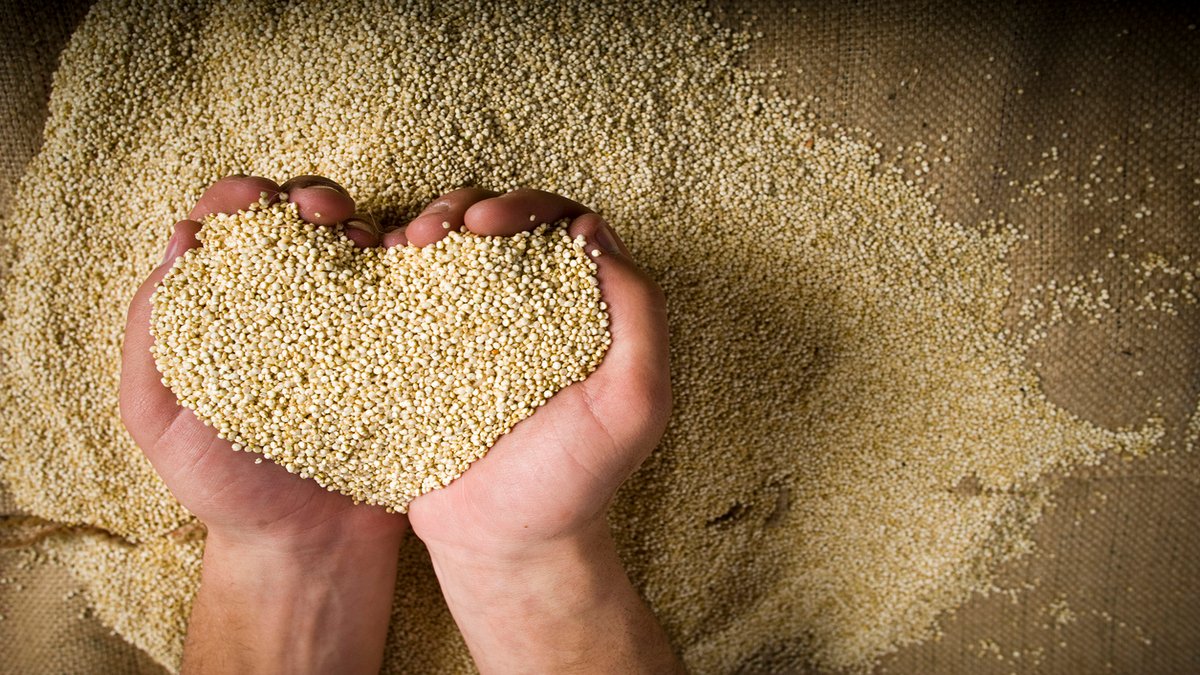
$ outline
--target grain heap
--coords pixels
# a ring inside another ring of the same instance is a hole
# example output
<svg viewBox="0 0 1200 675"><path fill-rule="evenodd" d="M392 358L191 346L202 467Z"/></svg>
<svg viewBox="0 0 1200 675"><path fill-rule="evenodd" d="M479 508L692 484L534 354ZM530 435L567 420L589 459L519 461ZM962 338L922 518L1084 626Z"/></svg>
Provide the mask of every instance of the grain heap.
<svg viewBox="0 0 1200 675"><path fill-rule="evenodd" d="M807 662L826 667L862 666L902 645L934 635L937 617L988 587L997 563L1028 550L1028 535L1047 499L1041 477L1121 452L1144 453L1160 438L1156 423L1139 430L1102 429L1048 403L1024 360L1024 344L1003 331L1010 279L1005 257L1023 234L1007 223L960 224L942 219L929 193L888 161L867 135L820 124L800 104L761 92L765 79L736 65L750 38L716 25L699 2L448 2L400 9L365 0L283 6L268 2L146 3L115 0L96 5L62 57L43 147L20 188L3 265L3 381L0 474L19 503L42 517L101 528L118 535L87 550L138 550L103 556L104 565L75 564L102 619L168 666L177 665L182 643L179 617L196 585L194 544L175 544L168 533L190 522L120 427L115 405L121 331L127 300L161 255L166 229L214 179L233 172L284 178L314 172L340 181L382 222L398 222L444 191L468 183L503 190L525 185L561 192L604 213L669 297L676 410L663 444L619 494L612 520L630 572L694 672L787 671ZM458 672L471 667L418 541L404 546L388 654L388 672ZM175 601L145 605L126 580L140 574ZM87 254L63 244L86 236Z"/></svg>
<svg viewBox="0 0 1200 675"><path fill-rule="evenodd" d="M581 380L598 365L610 341L606 311L582 238L573 241L561 225L503 238L451 232L434 246L358 249L337 230L304 223L293 204L261 201L242 213L210 215L199 235L203 246L185 253L153 294L154 356L165 381L180 401L240 449L258 452L292 472L361 501L405 512L411 499L450 483L512 427L565 386Z"/></svg>

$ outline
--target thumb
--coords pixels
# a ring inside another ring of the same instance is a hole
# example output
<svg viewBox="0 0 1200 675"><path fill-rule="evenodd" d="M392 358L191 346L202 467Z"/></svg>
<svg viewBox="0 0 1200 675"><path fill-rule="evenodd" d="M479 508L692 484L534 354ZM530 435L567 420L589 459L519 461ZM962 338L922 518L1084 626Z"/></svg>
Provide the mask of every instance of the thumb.
<svg viewBox="0 0 1200 675"><path fill-rule="evenodd" d="M668 330L665 298L658 284L634 263L628 250L615 233L597 214L590 213L573 220L568 232L572 238L583 236L586 241L586 251L598 268L597 274L603 299L608 307L612 343L599 369L592 375L663 385L669 390L669 363Z"/></svg>
<svg viewBox="0 0 1200 675"><path fill-rule="evenodd" d="M168 242L164 260L141 285L131 302L124 337L120 384L120 410L123 423L139 447L148 448L164 433L181 410L174 395L162 382L150 350L153 340L150 332L151 298L158 284L170 270L177 258L190 249L200 246L196 236L202 224L193 220L183 220L176 223L171 237Z"/></svg>

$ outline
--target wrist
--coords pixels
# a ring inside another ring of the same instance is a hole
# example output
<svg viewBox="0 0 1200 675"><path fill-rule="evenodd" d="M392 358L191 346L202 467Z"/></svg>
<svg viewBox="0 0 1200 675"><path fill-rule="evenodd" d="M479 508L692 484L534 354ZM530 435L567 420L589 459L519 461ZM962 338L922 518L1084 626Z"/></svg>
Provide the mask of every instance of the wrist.
<svg viewBox="0 0 1200 675"><path fill-rule="evenodd" d="M343 516L301 526L207 524L207 539L206 550L215 546L220 550L237 550L238 554L247 558L307 560L324 558L341 553L396 552L409 528L405 516L354 507L355 511Z"/></svg>
<svg viewBox="0 0 1200 675"><path fill-rule="evenodd" d="M255 533L238 530L209 528L205 545L205 566L212 561L219 564L229 561L248 571L255 569L272 569L285 571L296 568L312 573L343 566L348 558L362 562L370 559L396 559L404 535L403 531L376 533L369 536L360 536L334 530L309 531L284 535Z"/></svg>
<svg viewBox="0 0 1200 675"><path fill-rule="evenodd" d="M265 673L378 672L395 585L401 532L391 536L358 537L338 536L338 531L314 531L303 537L265 537L253 542L241 531L211 530L206 541L201 583L193 608L184 655L183 672L261 672Z"/></svg>
<svg viewBox="0 0 1200 675"><path fill-rule="evenodd" d="M484 582L494 578L499 579L510 589L518 581L536 582L538 576L567 568L578 572L595 567L596 563L617 560L616 548L606 519L601 517L554 538L514 541L456 542L424 541L431 559L440 576L444 574L452 580L462 579Z"/></svg>
<svg viewBox="0 0 1200 675"><path fill-rule="evenodd" d="M447 604L460 628L481 672L573 672L577 666L589 662L594 644L589 632L563 630L581 617L600 617L614 590L629 586L606 526L574 532L571 536L540 542L520 550L485 550L443 547L430 549L430 556Z"/></svg>
<svg viewBox="0 0 1200 675"><path fill-rule="evenodd" d="M595 513L564 526L532 528L528 526L512 525L505 529L473 528L468 536L456 528L441 526L432 529L427 521L413 522L413 531L422 541L432 557L480 568L488 568L503 572L507 568L524 568L561 557L575 550L597 546L611 539L606 508Z"/></svg>
<svg viewBox="0 0 1200 675"><path fill-rule="evenodd" d="M630 673L656 673L679 672L678 663L664 633L628 579L605 519L565 536L499 555L460 548L431 548L430 553L445 599L481 672Z"/></svg>
<svg viewBox="0 0 1200 675"><path fill-rule="evenodd" d="M466 634L470 633L462 619L478 624L530 626L540 623L554 624L562 617L590 615L595 607L604 602L611 589L629 585L606 522L602 521L563 537L529 544L521 548L487 549L442 546L429 548L432 563L448 605ZM488 654L491 648L481 645L480 651Z"/></svg>

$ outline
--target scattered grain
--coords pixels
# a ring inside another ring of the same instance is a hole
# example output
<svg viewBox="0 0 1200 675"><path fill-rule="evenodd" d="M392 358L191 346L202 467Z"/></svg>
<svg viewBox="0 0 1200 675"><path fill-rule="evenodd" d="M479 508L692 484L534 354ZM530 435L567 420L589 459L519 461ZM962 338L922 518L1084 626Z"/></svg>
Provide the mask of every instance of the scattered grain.
<svg viewBox="0 0 1200 675"><path fill-rule="evenodd" d="M602 212L668 293L676 409L663 444L619 494L611 521L630 573L695 672L732 672L781 647L773 670L862 666L897 647L936 635L936 618L987 586L997 563L1029 552L1029 532L1047 502L1040 476L1124 452L1145 452L1160 436L1156 426L1118 432L1094 426L1047 402L1025 362L1026 346L1003 333L1010 272L1005 258L1024 235L1006 221L964 225L943 220L928 193L863 134L821 122L801 104L761 93L757 77L736 63L751 37L713 24L700 3L610 2L572 4L447 2L402 12L355 0L287 7L211 0L180 11L162 4L101 1L95 5L62 56L41 151L31 164L5 229L0 350L3 362L0 472L19 504L43 517L102 528L130 541L116 553L91 547L72 559L103 619L169 666L177 666L186 608L196 582L195 545L162 538L189 519L122 431L116 409L121 331L127 299L160 257L167 229L214 179L226 174L327 175L343 183L379 222L404 220L437 195L468 183L503 191L525 185L560 192ZM423 554L408 545L387 659L391 672L453 672L469 663ZM955 490L967 478L979 489Z"/></svg>

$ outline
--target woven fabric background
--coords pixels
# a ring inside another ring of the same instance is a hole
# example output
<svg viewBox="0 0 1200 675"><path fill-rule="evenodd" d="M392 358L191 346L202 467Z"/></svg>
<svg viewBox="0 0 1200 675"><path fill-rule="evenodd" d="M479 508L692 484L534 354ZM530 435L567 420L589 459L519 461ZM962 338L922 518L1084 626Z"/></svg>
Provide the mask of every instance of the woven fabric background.
<svg viewBox="0 0 1200 675"><path fill-rule="evenodd" d="M1014 299L1025 297L1036 284L1087 272L1103 263L1108 251L1200 255L1200 50L1200 13L1143 4L968 2L729 3L715 4L714 15L732 27L745 23L764 33L746 57L755 68L778 71L775 87L810 104L822 120L871 131L886 148L923 143L944 149L953 162L935 164L928 183L940 186L938 202L948 218L971 223L1002 216L1031 235L1012 258ZM899 652L881 662L880 671L900 673L1200 673L1200 453L1183 451L1185 428L1200 395L1200 308L1185 305L1175 317L1118 314L1112 321L1058 325L1030 354L1052 401L1087 419L1112 427L1138 424L1151 414L1164 417L1175 453L1131 462L1116 461L1063 480L1055 506L1037 530L1038 551L1005 571L998 584L1008 591L977 598L943 621L943 637ZM0 672L151 673L161 669L91 618L66 571L42 559L31 545L41 530L0 495ZM57 55L86 10L86 4L3 3L0 12L0 215L4 214L25 164L36 151ZM1083 207L1068 176L1085 177L1098 154L1109 172L1119 165L1121 180L1105 188L1120 200ZM1110 276L1109 289L1116 296L1139 293L1134 277ZM1130 227L1131 236L1118 242L1091 238L1094 228ZM1131 201L1148 206L1154 216L1135 220Z"/></svg>

